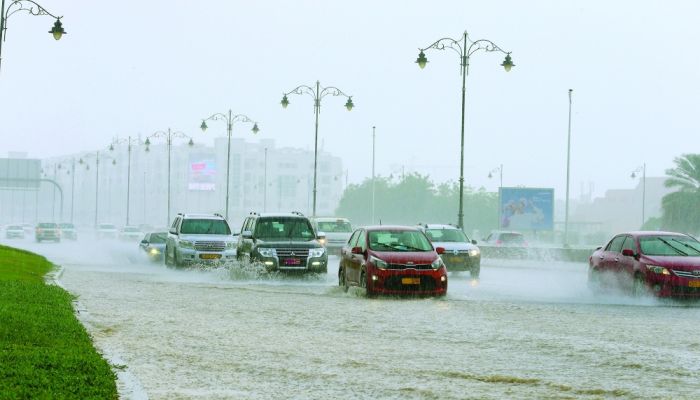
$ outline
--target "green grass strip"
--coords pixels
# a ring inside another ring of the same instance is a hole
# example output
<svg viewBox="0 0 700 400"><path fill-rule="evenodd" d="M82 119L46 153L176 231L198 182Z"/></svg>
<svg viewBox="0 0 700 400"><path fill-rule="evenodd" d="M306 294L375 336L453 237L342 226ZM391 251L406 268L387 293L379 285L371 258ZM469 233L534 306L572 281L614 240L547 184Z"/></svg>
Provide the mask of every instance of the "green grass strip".
<svg viewBox="0 0 700 400"><path fill-rule="evenodd" d="M74 314L72 306L73 296L61 288L44 283L44 275L52 269L52 265L43 257L21 250L0 246L0 399L118 399L114 374L109 365L95 349L89 336Z"/></svg>

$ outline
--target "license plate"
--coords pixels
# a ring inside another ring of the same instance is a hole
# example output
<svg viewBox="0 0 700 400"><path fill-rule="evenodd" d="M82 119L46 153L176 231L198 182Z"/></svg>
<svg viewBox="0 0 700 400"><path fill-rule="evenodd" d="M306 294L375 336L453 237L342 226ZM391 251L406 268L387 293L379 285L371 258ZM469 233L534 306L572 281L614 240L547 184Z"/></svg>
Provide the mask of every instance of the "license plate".
<svg viewBox="0 0 700 400"><path fill-rule="evenodd" d="M700 288L700 280L693 280L688 283L689 288L690 287L697 288Z"/></svg>
<svg viewBox="0 0 700 400"><path fill-rule="evenodd" d="M219 254L200 254L200 258L203 259L217 259L221 258L221 255Z"/></svg>
<svg viewBox="0 0 700 400"><path fill-rule="evenodd" d="M402 278L401 282L405 285L419 285L420 283L420 278Z"/></svg>
<svg viewBox="0 0 700 400"><path fill-rule="evenodd" d="M287 258L289 259L285 259L284 264L287 265L299 265L301 264L301 260L300 259L292 258Z"/></svg>
<svg viewBox="0 0 700 400"><path fill-rule="evenodd" d="M464 259L461 257L457 256L447 257L447 261L453 263L460 263L464 262Z"/></svg>

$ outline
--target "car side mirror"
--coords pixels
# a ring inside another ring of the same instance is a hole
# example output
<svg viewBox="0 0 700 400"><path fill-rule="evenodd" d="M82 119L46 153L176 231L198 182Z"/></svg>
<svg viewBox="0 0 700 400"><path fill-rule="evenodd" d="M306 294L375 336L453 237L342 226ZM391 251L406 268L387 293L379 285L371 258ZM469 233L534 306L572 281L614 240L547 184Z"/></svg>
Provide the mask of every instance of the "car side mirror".
<svg viewBox="0 0 700 400"><path fill-rule="evenodd" d="M177 235L177 231L176 228L172 228L172 226L169 230L169 233L175 235Z"/></svg>
<svg viewBox="0 0 700 400"><path fill-rule="evenodd" d="M438 255L440 255L444 253L445 252L445 248L443 247L438 247L435 249Z"/></svg>
<svg viewBox="0 0 700 400"><path fill-rule="evenodd" d="M634 250L630 249L623 249L622 251L622 255L625 256L631 257L635 257L635 253Z"/></svg>
<svg viewBox="0 0 700 400"><path fill-rule="evenodd" d="M144 239L144 240L141 241L141 244L148 245L149 243L148 241Z"/></svg>
<svg viewBox="0 0 700 400"><path fill-rule="evenodd" d="M253 231L246 230L241 233L241 236L246 239L251 239L253 235L252 232Z"/></svg>
<svg viewBox="0 0 700 400"><path fill-rule="evenodd" d="M326 238L326 233L324 232L318 232L317 237L318 240L325 240Z"/></svg>
<svg viewBox="0 0 700 400"><path fill-rule="evenodd" d="M351 253L354 254L363 254L362 248L358 246L351 248Z"/></svg>
<svg viewBox="0 0 700 400"><path fill-rule="evenodd" d="M595 251L596 249L596 251L601 249L603 247L601 246L597 246L599 247L596 247Z"/></svg>
<svg viewBox="0 0 700 400"><path fill-rule="evenodd" d="M472 239L471 242L474 246L475 245L477 244L477 241L474 239Z"/></svg>

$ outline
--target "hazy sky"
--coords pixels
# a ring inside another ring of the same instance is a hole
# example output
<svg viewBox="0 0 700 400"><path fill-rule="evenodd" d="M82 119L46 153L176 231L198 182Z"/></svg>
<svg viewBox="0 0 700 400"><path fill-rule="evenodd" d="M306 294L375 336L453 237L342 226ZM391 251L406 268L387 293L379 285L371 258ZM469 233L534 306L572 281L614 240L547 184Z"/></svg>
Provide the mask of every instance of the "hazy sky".
<svg viewBox="0 0 700 400"><path fill-rule="evenodd" d="M39 0L44 7L62 18L67 35L56 43L47 32L53 24L52 18L15 14L9 21L0 74L0 156L10 151L26 151L39 158L108 146L112 136L145 135L169 127L185 131L204 143L225 132L225 124L213 122L205 135L198 128L202 118L231 108L260 122L260 137L276 139L278 146L313 147L313 103L310 97L293 96L286 111L279 104L282 93L302 84L336 86L352 96L357 108L347 113L342 98L326 97L322 103L319 134L326 150L343 158L352 183L371 175L371 126L377 126L377 172L386 175L404 168L428 174L438 181L458 178L461 81L458 56L451 51L427 51L429 65L421 71L414 62L419 50L444 36L458 38L466 28L473 39L489 39L511 53L516 67L508 74L501 69L502 54L481 52L473 55L467 83L466 183L495 191L499 180L486 178L490 169L504 164L504 186L522 185L555 188L557 197L563 197L565 184L568 89L573 88L571 197L579 196L581 182L595 182L597 195L610 188L631 188L637 183L629 177L631 170L646 162L648 176L661 176L679 154L699 151L697 112L700 101L700 56L698 51L700 3L689 1L321 1L75 1ZM233 135L254 140L247 125L236 125Z"/></svg>

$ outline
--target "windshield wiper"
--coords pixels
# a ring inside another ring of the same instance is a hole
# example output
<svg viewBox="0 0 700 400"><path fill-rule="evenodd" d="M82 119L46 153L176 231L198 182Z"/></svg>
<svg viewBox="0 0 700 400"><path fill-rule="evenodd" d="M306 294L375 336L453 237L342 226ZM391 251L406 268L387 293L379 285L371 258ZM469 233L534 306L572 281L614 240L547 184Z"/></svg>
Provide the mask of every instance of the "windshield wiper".
<svg viewBox="0 0 700 400"><path fill-rule="evenodd" d="M678 253L682 255L686 256L689 255L676 247L672 245L667 241L666 240L659 237L657 237L658 240L661 241L670 247Z"/></svg>
<svg viewBox="0 0 700 400"><path fill-rule="evenodd" d="M690 244L680 241L676 239L670 239L673 241L679 243L684 246L691 249L697 253L699 253L700 255L700 249L695 248L695 247L690 245Z"/></svg>

